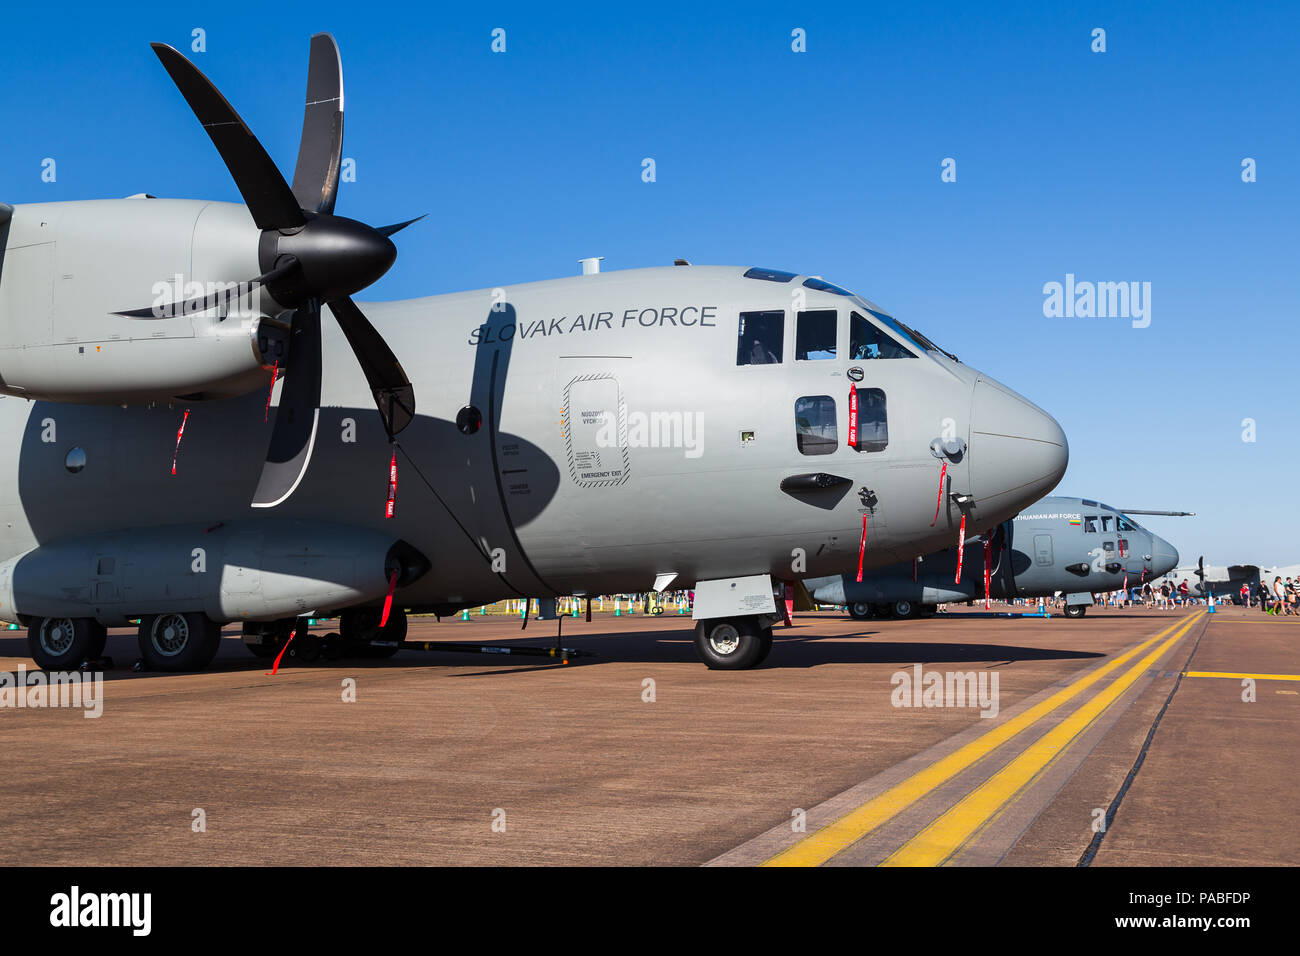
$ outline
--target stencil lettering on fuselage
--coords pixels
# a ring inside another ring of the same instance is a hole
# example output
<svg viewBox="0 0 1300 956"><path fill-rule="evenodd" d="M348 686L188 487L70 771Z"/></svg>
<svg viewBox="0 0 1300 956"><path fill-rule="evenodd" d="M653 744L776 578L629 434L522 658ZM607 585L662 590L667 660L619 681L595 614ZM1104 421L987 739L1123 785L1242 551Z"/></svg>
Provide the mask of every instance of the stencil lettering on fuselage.
<svg viewBox="0 0 1300 956"><path fill-rule="evenodd" d="M561 422L570 476L579 487L592 488L620 485L628 479L630 468L627 444L627 419L626 408L618 381L609 373L592 373L575 377L565 386Z"/></svg>

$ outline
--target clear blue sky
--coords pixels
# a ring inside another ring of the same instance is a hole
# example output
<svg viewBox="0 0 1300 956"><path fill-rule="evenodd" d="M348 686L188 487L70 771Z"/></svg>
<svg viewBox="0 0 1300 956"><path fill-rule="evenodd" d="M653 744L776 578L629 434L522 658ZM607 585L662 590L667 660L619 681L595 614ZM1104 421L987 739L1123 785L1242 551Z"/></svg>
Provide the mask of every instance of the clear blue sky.
<svg viewBox="0 0 1300 956"><path fill-rule="evenodd" d="M343 51L347 106L346 155L356 159L358 182L344 185L338 212L379 224L430 213L400 236L399 264L366 297L398 298L573 274L579 256L604 255L607 270L664 264L681 255L696 263L757 264L819 274L875 300L962 357L1037 401L1061 420L1073 450L1061 493L1097 497L1115 506L1197 510L1198 518L1149 522L1194 561L1300 562L1300 513L1290 485L1300 468L1300 327L1297 318L1300 80L1295 66L1300 17L1296 4L1070 4L1049 12L1034 4L547 4L543 10L511 5L352 3L9 4L0 67L0 200L11 202L154 195L239 200L226 171L147 45L156 39L189 51L192 28L206 29L207 53L194 54L290 176L296 152L309 33L333 31ZM1043 317L1043 286L1070 273L1089 280L1152 283L1151 327L1135 330L1126 319ZM57 159L57 183L40 182L42 158ZM939 181L943 158L957 159L957 183ZM1258 182L1241 182L1242 158L1257 160ZM494 27L506 29L506 54L489 51ZM641 182L642 158L656 159L657 183ZM1107 53L1090 51L1093 28L1107 30ZM807 53L791 52L792 29L806 30ZM1257 442L1240 440L1245 417L1257 421Z"/></svg>

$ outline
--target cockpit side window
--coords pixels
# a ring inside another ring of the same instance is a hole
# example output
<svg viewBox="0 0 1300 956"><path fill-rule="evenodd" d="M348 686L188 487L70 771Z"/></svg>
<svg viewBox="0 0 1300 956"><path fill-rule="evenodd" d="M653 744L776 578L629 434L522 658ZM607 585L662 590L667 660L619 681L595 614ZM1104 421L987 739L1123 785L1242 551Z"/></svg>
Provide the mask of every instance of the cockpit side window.
<svg viewBox="0 0 1300 956"><path fill-rule="evenodd" d="M874 359L911 358L917 357L860 314L853 312L850 319L850 360L854 361Z"/></svg>
<svg viewBox="0 0 1300 956"><path fill-rule="evenodd" d="M743 312L739 315L737 365L766 364L778 364L782 362L784 336L784 311L767 311Z"/></svg>
<svg viewBox="0 0 1300 956"><path fill-rule="evenodd" d="M1120 515L1117 520L1118 524L1118 530L1122 532L1133 532L1143 530L1134 522L1125 516Z"/></svg>
<svg viewBox="0 0 1300 956"><path fill-rule="evenodd" d="M1098 519L1096 515L1084 515L1084 533L1096 533L1098 530Z"/></svg>
<svg viewBox="0 0 1300 956"><path fill-rule="evenodd" d="M796 442L799 451L805 455L821 455L834 453L838 446L835 403L831 396L817 395L796 398L795 405Z"/></svg>
<svg viewBox="0 0 1300 956"><path fill-rule="evenodd" d="M1103 515L1100 517L1103 533L1110 533L1112 529L1112 516L1107 515Z"/></svg>
<svg viewBox="0 0 1300 956"><path fill-rule="evenodd" d="M812 360L835 359L837 348L837 312L833 310L804 311L797 314L795 360Z"/></svg>

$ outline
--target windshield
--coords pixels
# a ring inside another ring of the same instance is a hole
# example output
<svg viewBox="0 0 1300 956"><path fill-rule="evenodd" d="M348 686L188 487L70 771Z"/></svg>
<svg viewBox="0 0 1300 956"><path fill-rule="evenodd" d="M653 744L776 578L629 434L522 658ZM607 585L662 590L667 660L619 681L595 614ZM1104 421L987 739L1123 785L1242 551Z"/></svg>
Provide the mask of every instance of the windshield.
<svg viewBox="0 0 1300 956"><path fill-rule="evenodd" d="M1145 530L1135 521L1126 515L1121 514L1118 519L1119 531L1141 531Z"/></svg>
<svg viewBox="0 0 1300 956"><path fill-rule="evenodd" d="M919 353L928 349L915 339L903 325L889 315L870 309L866 310L884 325L899 339L904 343L913 346Z"/></svg>

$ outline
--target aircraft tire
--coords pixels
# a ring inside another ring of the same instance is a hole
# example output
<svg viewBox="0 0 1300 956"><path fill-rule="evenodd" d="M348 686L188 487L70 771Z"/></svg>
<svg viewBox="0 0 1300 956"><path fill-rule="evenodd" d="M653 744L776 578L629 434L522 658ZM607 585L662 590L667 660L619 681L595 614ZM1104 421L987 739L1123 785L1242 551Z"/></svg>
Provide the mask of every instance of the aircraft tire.
<svg viewBox="0 0 1300 956"><path fill-rule="evenodd" d="M695 646L700 659L711 669L741 670L755 666L763 650L763 643L760 635L762 629L752 617L740 617L703 620L696 625Z"/></svg>
<svg viewBox="0 0 1300 956"><path fill-rule="evenodd" d="M366 607L343 612L340 618L340 632L345 655L371 659L381 659L393 656L399 649L396 645L371 643L377 641L395 641L399 643L405 639L408 629L408 619L404 609L395 606L391 609L388 622L384 628L379 629L379 622L382 612L380 608Z"/></svg>
<svg viewBox="0 0 1300 956"><path fill-rule="evenodd" d="M71 670L77 668L83 661L97 657L102 653L106 636L105 628L92 618L34 618L29 628L28 638L29 652L39 667L45 670Z"/></svg>
<svg viewBox="0 0 1300 956"><path fill-rule="evenodd" d="M341 636L336 632L331 632L324 637L322 641L322 653L325 658L332 661L340 659L344 653L344 645Z"/></svg>
<svg viewBox="0 0 1300 956"><path fill-rule="evenodd" d="M874 616L874 606L867 602L853 602L848 605L848 612L850 617L855 620L868 620Z"/></svg>
<svg viewBox="0 0 1300 956"><path fill-rule="evenodd" d="M148 670L171 672L200 670L207 666L215 656L221 641L221 626L202 613L167 612L162 614L146 615L141 620L138 633L140 653Z"/></svg>
<svg viewBox="0 0 1300 956"><path fill-rule="evenodd" d="M1081 618L1086 615L1087 605L1071 605L1067 604L1064 608L1064 616L1071 618Z"/></svg>
<svg viewBox="0 0 1300 956"><path fill-rule="evenodd" d="M759 666L766 660L772 649L774 641L772 628L760 628L761 651L753 666Z"/></svg>
<svg viewBox="0 0 1300 956"><path fill-rule="evenodd" d="M915 602L903 600L895 602L890 605L890 612L893 617L897 619L911 619L919 616L920 610L920 606Z"/></svg>
<svg viewBox="0 0 1300 956"><path fill-rule="evenodd" d="M319 659L322 650L320 637L309 633L305 633L294 639L289 648L288 656L297 660L307 663L312 663Z"/></svg>

